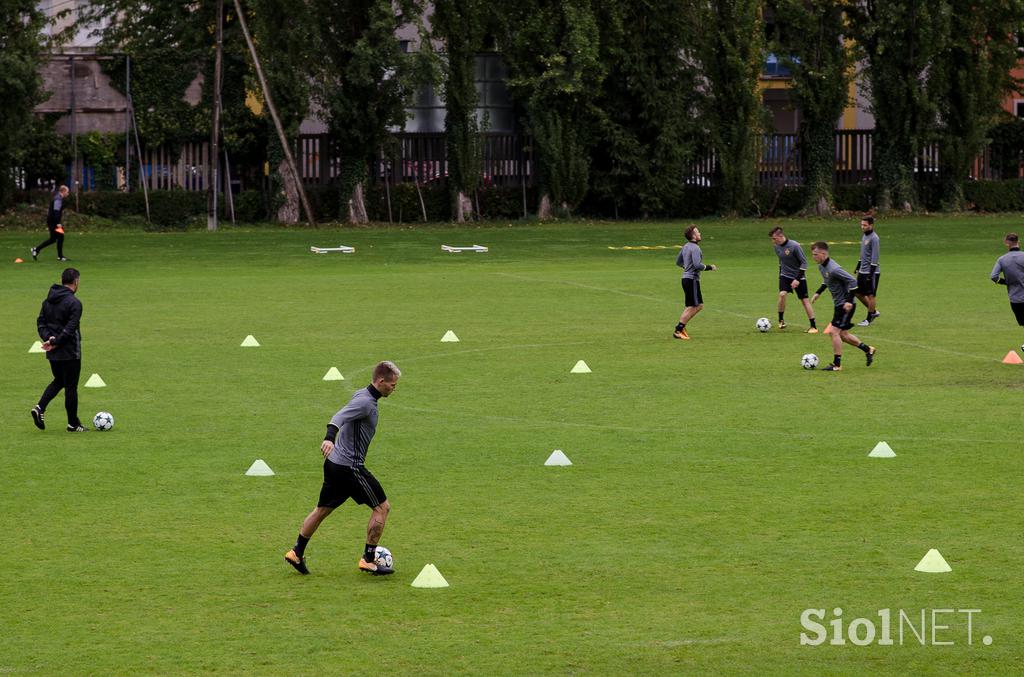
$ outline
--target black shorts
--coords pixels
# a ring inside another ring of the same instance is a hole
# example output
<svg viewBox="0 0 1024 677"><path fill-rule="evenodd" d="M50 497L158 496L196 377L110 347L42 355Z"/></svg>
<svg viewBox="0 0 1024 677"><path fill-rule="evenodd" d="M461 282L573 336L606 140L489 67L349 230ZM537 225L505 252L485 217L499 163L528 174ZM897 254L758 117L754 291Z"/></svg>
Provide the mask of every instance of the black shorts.
<svg viewBox="0 0 1024 677"><path fill-rule="evenodd" d="M703 304L703 300L701 292L699 280L684 278L682 280L682 286L684 290L685 302L685 307L695 307Z"/></svg>
<svg viewBox="0 0 1024 677"><path fill-rule="evenodd" d="M387 500L385 493L377 479L364 467L354 467L342 466L325 459L323 469L324 479L317 506L322 507L336 508L342 504L349 498L354 499L357 503L374 508Z"/></svg>
<svg viewBox="0 0 1024 677"><path fill-rule="evenodd" d="M833 318L831 322L831 325L841 330L846 330L850 329L854 326L852 320L853 315L856 310L856 305L854 304L850 311L846 311L842 305L835 307Z"/></svg>
<svg viewBox="0 0 1024 677"><path fill-rule="evenodd" d="M792 286L793 278L781 276L779 278L779 291L788 293L792 292L797 294L798 299L804 299L808 298L808 289L806 279L801 279L797 288L793 290Z"/></svg>
<svg viewBox="0 0 1024 677"><path fill-rule="evenodd" d="M1010 305L1020 326L1024 326L1024 302L1018 303L1011 302Z"/></svg>
<svg viewBox="0 0 1024 677"><path fill-rule="evenodd" d="M880 273L857 273L857 288L856 292L858 295L871 296L876 295L879 283Z"/></svg>

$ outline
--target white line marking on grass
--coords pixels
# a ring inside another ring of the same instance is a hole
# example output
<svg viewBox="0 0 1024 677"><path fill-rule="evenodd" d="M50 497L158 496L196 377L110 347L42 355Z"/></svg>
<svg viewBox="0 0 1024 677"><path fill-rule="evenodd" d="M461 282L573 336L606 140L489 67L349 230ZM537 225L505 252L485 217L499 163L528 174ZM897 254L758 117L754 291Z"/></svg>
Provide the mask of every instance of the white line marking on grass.
<svg viewBox="0 0 1024 677"><path fill-rule="evenodd" d="M496 273L496 275L532 282L571 286L588 290L605 292L669 304L678 305L678 302L661 297L656 297L628 292L621 290L585 284L567 280L535 278L502 272ZM916 343L878 337L874 340L925 350L990 362L1001 362L1000 358L994 358ZM731 315L737 317L748 319L754 316L712 306L704 309L708 311Z"/></svg>

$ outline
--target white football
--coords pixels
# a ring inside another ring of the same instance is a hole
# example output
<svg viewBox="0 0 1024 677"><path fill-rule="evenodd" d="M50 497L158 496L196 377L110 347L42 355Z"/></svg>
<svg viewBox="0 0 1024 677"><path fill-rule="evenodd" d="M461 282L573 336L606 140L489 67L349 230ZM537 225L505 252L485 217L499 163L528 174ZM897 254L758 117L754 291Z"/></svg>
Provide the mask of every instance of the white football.
<svg viewBox="0 0 1024 677"><path fill-rule="evenodd" d="M817 355L813 354L804 354L801 359L801 366L805 369L815 369L819 363L819 359Z"/></svg>
<svg viewBox="0 0 1024 677"><path fill-rule="evenodd" d="M93 419L93 426L98 431L106 431L111 429L114 424L114 418L110 413L102 411L96 414Z"/></svg>
<svg viewBox="0 0 1024 677"><path fill-rule="evenodd" d="M762 317L757 320L756 325L757 329L761 332L768 332L772 328L772 324L768 318Z"/></svg>
<svg viewBox="0 0 1024 677"><path fill-rule="evenodd" d="M393 558L391 552L386 548L378 545L375 550L374 558L374 562L376 565L389 568L393 567Z"/></svg>

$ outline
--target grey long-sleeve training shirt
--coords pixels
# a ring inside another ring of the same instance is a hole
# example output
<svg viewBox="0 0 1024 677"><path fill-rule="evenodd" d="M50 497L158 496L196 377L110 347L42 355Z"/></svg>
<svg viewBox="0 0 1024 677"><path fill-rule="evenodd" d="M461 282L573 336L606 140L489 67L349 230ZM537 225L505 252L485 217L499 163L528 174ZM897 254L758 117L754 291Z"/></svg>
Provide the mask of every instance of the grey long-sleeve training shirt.
<svg viewBox="0 0 1024 677"><path fill-rule="evenodd" d="M776 253L779 259L779 276L797 280L805 279L807 266L807 259L799 243L788 238L782 245L774 245Z"/></svg>
<svg viewBox="0 0 1024 677"><path fill-rule="evenodd" d="M363 466L369 445L375 434L378 418L378 400L381 394L372 384L354 393L349 402L333 416L327 428L326 440L333 442L334 448L326 459L338 465L351 467Z"/></svg>
<svg viewBox="0 0 1024 677"><path fill-rule="evenodd" d="M818 267L824 282L818 293L822 292L826 285L832 294L834 306L839 307L848 302L853 302L854 292L857 288L857 282L855 278L843 269L833 259L829 258Z"/></svg>
<svg viewBox="0 0 1024 677"><path fill-rule="evenodd" d="M694 242L688 242L681 248L676 264L684 269L683 275L683 279L691 279L699 281L701 272L709 269L709 265L702 263L702 252L699 246Z"/></svg>
<svg viewBox="0 0 1024 677"><path fill-rule="evenodd" d="M860 256L857 266L856 271L862 274L866 274L879 272L879 237L873 230L869 233L865 233L861 239Z"/></svg>
<svg viewBox="0 0 1024 677"><path fill-rule="evenodd" d="M1018 247L1010 250L997 260L991 274L991 279L995 282L999 282L1001 272L1005 281L1010 303L1024 303L1024 253Z"/></svg>

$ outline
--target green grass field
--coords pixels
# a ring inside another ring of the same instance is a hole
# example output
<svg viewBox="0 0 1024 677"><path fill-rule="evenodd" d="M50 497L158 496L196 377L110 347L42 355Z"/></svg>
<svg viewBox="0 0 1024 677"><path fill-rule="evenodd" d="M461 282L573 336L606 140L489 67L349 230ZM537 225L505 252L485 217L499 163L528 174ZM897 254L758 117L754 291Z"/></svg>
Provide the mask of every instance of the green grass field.
<svg viewBox="0 0 1024 677"><path fill-rule="evenodd" d="M791 298L786 332L757 333L756 317L775 318L777 264L764 221L703 221L704 258L722 269L704 276L705 310L689 326L692 342L670 338L683 302L674 250L621 250L608 247L682 244L681 224L579 224L204 233L69 232L66 253L82 272L84 378L99 372L108 387L80 390L83 420L104 409L117 419L110 433L66 434L62 395L48 408L46 432L34 429L28 413L50 376L43 355L29 354L40 302L61 269L51 247L34 265L26 252L42 233L0 232L0 341L2 433L0 673L73 674L823 674L1008 674L1021 670L1024 544L1020 421L1024 367L1000 363L1024 339L1001 288L987 279L1006 230L1020 229L1018 216L880 220L882 275L878 323L858 334L880 350L872 368L849 346L840 375L800 369L803 353L832 354L828 337L805 335L802 309ZM301 578L281 559L318 495L324 425L383 358L404 370L398 391L382 403L379 428L367 460L394 505L382 542L395 554L397 575L375 579L356 571L369 510L347 503L325 522L306 552L313 575ZM891 608L895 646L800 646L802 611L840 607L843 625ZM850 270L857 259L857 221L782 221L794 239L834 241L833 258ZM435 563L451 586L424 591L408 585L426 563ZM942 551L953 573L924 575L913 568L930 547ZM920 629L920 610L928 612L924 647L906 627L901 646L895 618L902 608ZM489 245L488 254L443 255L441 243ZM963 613L939 614L933 642L934 609L975 609L970 645ZM308 247L355 245L355 256L310 254ZM243 475L257 457L277 473L268 479ZM893 460L866 457L880 439L894 447ZM571 468L542 465L556 447L573 461ZM832 313L827 296L815 305L823 328ZM347 380L321 381L333 365ZM581 358L594 373L569 375ZM238 347L248 333L263 346ZM462 342L439 342L450 328Z"/></svg>

